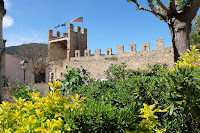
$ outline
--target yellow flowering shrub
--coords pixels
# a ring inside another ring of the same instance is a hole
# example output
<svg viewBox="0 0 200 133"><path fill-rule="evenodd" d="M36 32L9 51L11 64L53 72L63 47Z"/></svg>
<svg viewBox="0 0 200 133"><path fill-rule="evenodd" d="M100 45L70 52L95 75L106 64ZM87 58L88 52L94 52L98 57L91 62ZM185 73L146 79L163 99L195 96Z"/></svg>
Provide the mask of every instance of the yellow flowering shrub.
<svg viewBox="0 0 200 133"><path fill-rule="evenodd" d="M72 112L78 111L76 110L82 111L82 108L86 106L86 105L81 102L87 98L85 97L81 97L80 99L80 95L76 94L75 93L75 97L74 97L70 95L69 98L70 96L72 102L69 102L67 97L62 96L61 94L61 90L59 89L54 89L61 84L59 82L54 80L54 82L50 84L52 90L50 93L46 92L47 96L42 98L38 97L40 93L28 93L32 100L30 101L25 101L27 100L21 98L17 99L13 99L17 102L16 103L2 102L2 104L0 104L0 132L3 133L21 133L26 132L24 133L31 132L52 133L56 133L67 132L71 130L71 127L68 127L69 123L66 123L65 117L68 115L69 110Z"/></svg>
<svg viewBox="0 0 200 133"><path fill-rule="evenodd" d="M140 109L140 113L139 117L144 118L138 123L136 123L132 124L136 127L136 131L133 132L139 132L143 133L141 132L147 133L151 132L162 133L167 130L165 128L161 129L159 129L161 125L160 124L157 119L158 119L158 115L157 117L154 113L159 112L167 112L168 110L166 109L162 110L158 108L154 109L156 105L157 104L159 103L155 100L154 99L155 103L156 104L150 105L148 106L147 104L143 103L144 108L142 108ZM133 133L128 131L127 131L126 133Z"/></svg>
<svg viewBox="0 0 200 133"><path fill-rule="evenodd" d="M191 44L191 50L187 49L187 53L186 51L183 55L182 53L180 58L179 56L179 60L175 64L174 70L173 68L171 71L172 72L179 67L188 66L186 67L192 68L197 67L195 68L200 68L200 66L196 64L199 60L200 62L200 54L196 53L200 50L196 49L196 48L195 44L193 47Z"/></svg>

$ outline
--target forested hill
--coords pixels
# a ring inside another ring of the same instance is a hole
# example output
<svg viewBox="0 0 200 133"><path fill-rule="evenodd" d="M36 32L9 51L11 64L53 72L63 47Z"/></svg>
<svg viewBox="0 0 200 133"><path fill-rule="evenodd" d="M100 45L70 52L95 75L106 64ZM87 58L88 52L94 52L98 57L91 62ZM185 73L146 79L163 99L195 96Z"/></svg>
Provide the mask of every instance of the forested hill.
<svg viewBox="0 0 200 133"><path fill-rule="evenodd" d="M47 56L48 52L48 46L47 44L35 43L32 43L28 44L24 44L17 46L6 47L6 53L8 54L15 55L23 57L33 59L31 58L36 59L40 57Z"/></svg>

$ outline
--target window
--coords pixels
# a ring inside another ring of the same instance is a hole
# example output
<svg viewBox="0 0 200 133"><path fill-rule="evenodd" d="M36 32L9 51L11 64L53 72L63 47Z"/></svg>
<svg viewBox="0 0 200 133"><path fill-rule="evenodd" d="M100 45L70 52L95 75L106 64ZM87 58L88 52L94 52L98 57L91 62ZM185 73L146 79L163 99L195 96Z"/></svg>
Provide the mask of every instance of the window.
<svg viewBox="0 0 200 133"><path fill-rule="evenodd" d="M109 51L107 51L107 55L109 55Z"/></svg>
<svg viewBox="0 0 200 133"><path fill-rule="evenodd" d="M146 51L147 50L147 46L146 45L144 50Z"/></svg>
<svg viewBox="0 0 200 133"><path fill-rule="evenodd" d="M63 62L60 62L59 65L61 67L63 67Z"/></svg>

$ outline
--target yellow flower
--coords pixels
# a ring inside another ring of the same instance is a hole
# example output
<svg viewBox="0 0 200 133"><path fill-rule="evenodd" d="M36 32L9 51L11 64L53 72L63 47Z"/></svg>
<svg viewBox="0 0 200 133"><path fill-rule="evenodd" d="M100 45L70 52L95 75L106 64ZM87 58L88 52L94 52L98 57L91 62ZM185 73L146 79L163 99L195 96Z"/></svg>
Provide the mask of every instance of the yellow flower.
<svg viewBox="0 0 200 133"><path fill-rule="evenodd" d="M56 114L54 117L56 118L62 116L60 117L65 117L60 113Z"/></svg>
<svg viewBox="0 0 200 133"><path fill-rule="evenodd" d="M86 97L82 97L80 98L80 95L78 95L76 92L75 97L72 96L72 95L69 95L69 97L72 99L73 102L75 102L75 103L80 103L87 98ZM79 98L80 98L80 99Z"/></svg>
<svg viewBox="0 0 200 133"><path fill-rule="evenodd" d="M87 98L85 97L81 97L80 99L80 94L79 96L76 92L75 97L71 96L73 95L69 95L69 96L72 100L74 103L72 106L76 108L82 107L86 107L86 105L82 103L81 102Z"/></svg>
<svg viewBox="0 0 200 133"><path fill-rule="evenodd" d="M33 92L32 93L28 93L28 94L34 101L37 100L38 100L38 95L39 97L40 92L37 93Z"/></svg>
<svg viewBox="0 0 200 133"><path fill-rule="evenodd" d="M143 106L145 107L140 109L141 110L140 114L143 114L138 116L140 117L148 119L151 118L157 119L158 117L155 115L153 114L156 112L167 112L167 109L162 110L157 108L158 109L152 110L154 109L156 104L150 105L148 107L148 105L144 103Z"/></svg>
<svg viewBox="0 0 200 133"><path fill-rule="evenodd" d="M47 83L51 86L50 87L52 90L53 91L57 88L63 83L59 81L57 81L53 79L53 83Z"/></svg>
<svg viewBox="0 0 200 133"><path fill-rule="evenodd" d="M53 119L49 120L50 119L47 119L46 124L46 129L43 123L42 126L37 128L38 129L35 129L36 132L40 132L38 131L45 132L51 132L55 130L53 129L57 129L62 127L62 119L57 120ZM59 130L55 131L58 132L62 132Z"/></svg>
<svg viewBox="0 0 200 133"><path fill-rule="evenodd" d="M194 68L195 67L200 68L200 66L197 65L196 62L200 61L200 54L197 54L198 50L197 48L196 50L196 46L192 46L191 44L191 50L188 50L187 48L187 53L186 51L183 55L182 53L180 58L179 56L179 60L175 64L174 70L173 68L170 72L174 72L175 69L179 69L177 68L180 67L186 66L190 68Z"/></svg>

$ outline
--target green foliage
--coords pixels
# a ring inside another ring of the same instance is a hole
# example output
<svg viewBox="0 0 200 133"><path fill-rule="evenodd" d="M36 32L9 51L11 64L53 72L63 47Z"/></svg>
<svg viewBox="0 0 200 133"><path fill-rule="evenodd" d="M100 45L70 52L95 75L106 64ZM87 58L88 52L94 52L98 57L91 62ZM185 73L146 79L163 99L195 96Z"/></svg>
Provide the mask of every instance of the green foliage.
<svg viewBox="0 0 200 133"><path fill-rule="evenodd" d="M67 65L66 67L66 71L62 73L63 78L62 78L61 82L63 83L62 86L62 92L65 92L69 90L71 91L73 90L77 90L77 86L82 86L80 85L88 84L89 80L89 75L86 70L82 68L82 70L73 68L70 70L69 71Z"/></svg>
<svg viewBox="0 0 200 133"><path fill-rule="evenodd" d="M200 49L200 45L199 47L200 41L200 35L196 32L192 32L190 35L190 41L191 45L196 45L198 49Z"/></svg>
<svg viewBox="0 0 200 133"><path fill-rule="evenodd" d="M166 70L168 65L165 63L161 65L159 64L149 65L147 66L149 70L152 74L156 74L161 72L162 71Z"/></svg>
<svg viewBox="0 0 200 133"><path fill-rule="evenodd" d="M10 98L12 99L16 98L15 99L23 98L22 99L30 100L30 96L27 94L30 93L34 92L34 90L30 88L27 88L25 84L23 85L20 84L19 88L14 91L14 95Z"/></svg>
<svg viewBox="0 0 200 133"><path fill-rule="evenodd" d="M193 21L192 26L192 30L190 34L190 41L191 45L196 45L197 48L200 49L200 44L199 46L200 42L200 16L196 16Z"/></svg>
<svg viewBox="0 0 200 133"><path fill-rule="evenodd" d="M197 72L200 73L199 69L195 68L190 68L187 66L181 66L183 67L178 67L173 73L169 73L166 77L166 84L170 90L170 95L169 99L174 102L173 103L172 106L176 105L176 107L180 109L181 113L183 113L187 122L185 126L189 129L186 130L194 130L196 126L200 124L200 89L199 82L200 84L200 79L199 74L197 77ZM171 111L171 115L172 113L174 111Z"/></svg>
<svg viewBox="0 0 200 133"><path fill-rule="evenodd" d="M196 132L197 128L198 130L200 126L200 97L200 84L199 86L200 80L200 75L199 77L200 70L198 65L196 65L196 62L200 60L200 55L196 53L198 51L195 46L191 46L191 50L187 50L187 52L183 54L182 55L177 62L174 69L166 75L164 79L165 79L167 87L170 89L170 95L169 99L174 102L171 106L170 116L173 112L174 105L176 105L178 112L183 114L184 118L183 118L185 121L182 126L184 125L186 131L191 131Z"/></svg>
<svg viewBox="0 0 200 133"><path fill-rule="evenodd" d="M126 80L106 81L90 83L88 87L86 86L82 86L77 89L77 92L83 94L83 95L88 97L88 100L86 104L89 107L91 107L89 112L94 112L96 116L96 112L103 114L102 112L106 111L107 107L101 107L105 110L100 110L96 107L100 107L104 105L109 105L111 109L107 109L112 111L112 115L110 114L107 116L104 115L100 117L102 122L103 123L107 122L108 124L110 121L110 125L106 125L112 127L111 130L117 132L132 131L136 130L134 125L132 124L137 122L139 120L135 116L139 113L139 109L142 108L143 104L141 103L146 103L151 104L155 101L151 100L154 98L159 100L158 101L161 103L159 108L167 108L168 106L163 99L166 91L167 92L168 91L162 83L160 83L160 79L155 76L151 77L147 76L134 76ZM105 125L100 126L98 125L96 130L100 132L101 130L102 132ZM92 122L93 126L97 125L98 120L92 119L91 124ZM93 102L91 106L90 104L92 98L96 102ZM112 117L113 120L111 122L109 117L108 116ZM91 117L89 113L86 117ZM162 115L160 119L164 118L163 117ZM123 111L127 111L126 113ZM162 123L163 125L163 120Z"/></svg>
<svg viewBox="0 0 200 133"><path fill-rule="evenodd" d="M192 0L176 0L177 2L177 4L179 8L180 9L184 10L185 8L190 7L191 7L191 4Z"/></svg>
<svg viewBox="0 0 200 133"><path fill-rule="evenodd" d="M128 72L126 69L125 71L126 65L125 63L121 63L118 67L116 64L111 64L111 68L110 66L105 72L106 76L107 74L107 79L114 80L124 79L127 78L128 74Z"/></svg>

